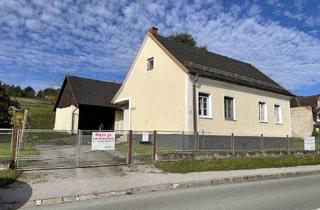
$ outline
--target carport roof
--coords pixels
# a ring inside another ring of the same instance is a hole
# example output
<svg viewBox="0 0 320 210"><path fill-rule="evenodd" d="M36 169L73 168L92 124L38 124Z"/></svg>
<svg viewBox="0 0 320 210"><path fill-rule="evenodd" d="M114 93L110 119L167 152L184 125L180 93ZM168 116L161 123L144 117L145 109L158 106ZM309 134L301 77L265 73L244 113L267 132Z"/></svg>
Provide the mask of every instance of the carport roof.
<svg viewBox="0 0 320 210"><path fill-rule="evenodd" d="M111 103L112 99L122 84L112 82L108 82L90 79L73 76L66 76L64 81L56 103L54 109L56 109L59 103L59 101L64 90L66 85L69 85L71 92L73 98L77 106L78 105L87 105L105 107L109 107L113 108L116 106Z"/></svg>

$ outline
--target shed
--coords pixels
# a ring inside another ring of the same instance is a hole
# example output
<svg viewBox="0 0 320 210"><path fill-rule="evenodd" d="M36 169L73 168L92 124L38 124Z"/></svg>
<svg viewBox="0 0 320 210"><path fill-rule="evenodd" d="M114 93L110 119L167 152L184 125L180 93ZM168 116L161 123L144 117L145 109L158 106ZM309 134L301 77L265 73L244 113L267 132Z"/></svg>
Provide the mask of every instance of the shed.
<svg viewBox="0 0 320 210"><path fill-rule="evenodd" d="M54 108L55 113L55 130L110 130L114 129L114 122L116 106L111 104L111 100L120 87L121 84L90 79L73 76L66 76L63 83Z"/></svg>

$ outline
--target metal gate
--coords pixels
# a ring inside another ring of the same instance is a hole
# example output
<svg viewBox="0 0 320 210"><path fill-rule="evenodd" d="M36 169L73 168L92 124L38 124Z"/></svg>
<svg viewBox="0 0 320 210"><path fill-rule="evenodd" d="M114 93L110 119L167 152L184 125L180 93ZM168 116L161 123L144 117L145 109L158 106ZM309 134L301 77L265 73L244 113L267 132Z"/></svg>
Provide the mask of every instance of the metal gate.
<svg viewBox="0 0 320 210"><path fill-rule="evenodd" d="M19 129L17 135L17 152L16 165L18 169L30 170L35 169L73 168L76 167L102 166L113 165L122 165L127 163L128 142L127 139L127 131L111 131L115 133L115 150L107 150L101 151L91 150L91 143L92 133L98 131L70 131L42 130L25 129L25 130Z"/></svg>

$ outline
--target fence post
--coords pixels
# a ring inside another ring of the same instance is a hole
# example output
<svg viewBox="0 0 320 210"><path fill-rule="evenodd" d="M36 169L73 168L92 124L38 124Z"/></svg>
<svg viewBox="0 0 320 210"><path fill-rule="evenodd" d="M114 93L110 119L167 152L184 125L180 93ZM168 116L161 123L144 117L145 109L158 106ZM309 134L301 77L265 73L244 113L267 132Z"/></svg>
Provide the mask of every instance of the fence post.
<svg viewBox="0 0 320 210"><path fill-rule="evenodd" d="M286 147L287 151L288 156L290 153L290 142L289 137L290 136L286 135L287 145L287 149Z"/></svg>
<svg viewBox="0 0 320 210"><path fill-rule="evenodd" d="M128 137L128 154L127 161L127 165L130 166L132 162L132 145L133 147L132 142L132 130L129 130Z"/></svg>
<svg viewBox="0 0 320 210"><path fill-rule="evenodd" d="M265 135L261 134L260 141L260 147L262 154L264 151L264 136Z"/></svg>
<svg viewBox="0 0 320 210"><path fill-rule="evenodd" d="M153 150L152 157L152 161L155 162L157 158L157 133L155 129L153 132Z"/></svg>
<svg viewBox="0 0 320 210"><path fill-rule="evenodd" d="M14 127L13 132L13 133L11 141L11 155L10 166L8 166L12 169L16 168L16 159L17 143L17 131Z"/></svg>
<svg viewBox="0 0 320 210"><path fill-rule="evenodd" d="M232 133L231 136L231 150L233 157L235 155L235 151L234 140L234 133Z"/></svg>
<svg viewBox="0 0 320 210"><path fill-rule="evenodd" d="M185 149L185 140L184 131L182 131L182 144L183 152Z"/></svg>
<svg viewBox="0 0 320 210"><path fill-rule="evenodd" d="M195 136L195 151L198 152L199 150L199 132L195 132L194 136L195 134L194 138Z"/></svg>
<svg viewBox="0 0 320 210"><path fill-rule="evenodd" d="M204 136L204 130L202 130L202 139L201 143L202 141L201 149L204 150L204 141L205 143Z"/></svg>

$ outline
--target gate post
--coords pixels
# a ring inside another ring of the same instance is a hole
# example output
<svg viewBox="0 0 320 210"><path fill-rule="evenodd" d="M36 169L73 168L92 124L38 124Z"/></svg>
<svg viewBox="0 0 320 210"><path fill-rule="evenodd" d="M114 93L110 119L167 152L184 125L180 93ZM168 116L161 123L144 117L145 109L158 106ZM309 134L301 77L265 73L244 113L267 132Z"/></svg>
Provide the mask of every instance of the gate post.
<svg viewBox="0 0 320 210"><path fill-rule="evenodd" d="M157 158L157 133L154 129L153 134L153 150L152 157L152 161L155 162Z"/></svg>
<svg viewBox="0 0 320 210"><path fill-rule="evenodd" d="M78 135L76 147L77 147L76 150L76 167L79 167L80 163L79 164L80 160L80 149L82 142L82 130L78 130Z"/></svg>
<svg viewBox="0 0 320 210"><path fill-rule="evenodd" d="M17 152L16 154L17 148L17 131L14 127L13 132L13 133L11 141L11 151L10 166L8 166L12 169L16 168L16 156Z"/></svg>
<svg viewBox="0 0 320 210"><path fill-rule="evenodd" d="M133 147L132 142L132 130L129 130L128 137L128 151L127 164L129 167L132 163L132 145Z"/></svg>

